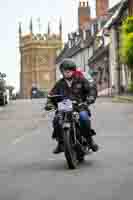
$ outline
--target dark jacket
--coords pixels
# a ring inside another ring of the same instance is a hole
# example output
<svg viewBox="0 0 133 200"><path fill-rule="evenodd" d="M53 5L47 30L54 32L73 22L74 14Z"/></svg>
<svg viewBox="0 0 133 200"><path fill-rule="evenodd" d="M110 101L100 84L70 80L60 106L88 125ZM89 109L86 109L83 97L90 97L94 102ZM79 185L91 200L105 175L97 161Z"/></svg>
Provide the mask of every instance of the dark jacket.
<svg viewBox="0 0 133 200"><path fill-rule="evenodd" d="M52 95L59 94L57 95L62 95L71 99L75 99L81 101L81 102L86 100L87 97L92 96L96 99L97 95L97 90L95 85L90 84L88 80L84 78L73 78L72 84L70 88L68 85L68 84L64 78L58 81L50 92L49 94Z"/></svg>

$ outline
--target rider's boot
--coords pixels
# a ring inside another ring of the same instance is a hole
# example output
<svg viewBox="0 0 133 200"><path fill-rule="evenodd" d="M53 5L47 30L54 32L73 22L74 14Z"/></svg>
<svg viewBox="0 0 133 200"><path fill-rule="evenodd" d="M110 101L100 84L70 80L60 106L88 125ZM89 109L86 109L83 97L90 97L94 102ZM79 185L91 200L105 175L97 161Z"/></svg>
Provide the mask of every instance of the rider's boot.
<svg viewBox="0 0 133 200"><path fill-rule="evenodd" d="M97 145L92 137L90 137L89 140L89 144L93 152L97 152L99 149L98 143Z"/></svg>
<svg viewBox="0 0 133 200"><path fill-rule="evenodd" d="M53 153L56 154L60 153L64 151L64 146L62 141L58 141L56 148L53 150Z"/></svg>
<svg viewBox="0 0 133 200"><path fill-rule="evenodd" d="M90 129L90 134L91 136L95 136L96 135L96 131L94 129Z"/></svg>

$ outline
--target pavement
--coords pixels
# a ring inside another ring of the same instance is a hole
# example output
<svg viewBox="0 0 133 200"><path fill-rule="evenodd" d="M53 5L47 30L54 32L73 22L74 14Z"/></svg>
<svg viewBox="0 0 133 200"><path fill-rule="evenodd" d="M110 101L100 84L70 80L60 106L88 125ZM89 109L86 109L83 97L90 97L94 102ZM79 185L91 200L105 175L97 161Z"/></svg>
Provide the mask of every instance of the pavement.
<svg viewBox="0 0 133 200"><path fill-rule="evenodd" d="M119 95L121 96L116 96L113 98L113 102L118 102L125 103L125 102L129 103L133 103L133 95Z"/></svg>
<svg viewBox="0 0 133 200"><path fill-rule="evenodd" d="M100 97L105 96L110 96L112 93L112 88L106 88L100 91L98 91L98 96L102 96Z"/></svg>
<svg viewBox="0 0 133 200"><path fill-rule="evenodd" d="M97 103L91 107L93 115L92 120L92 124L95 128L97 132L96 140L100 146L100 151L87 156L85 162L78 166L77 170L68 170L63 153L58 156L51 154L56 142L51 140L51 134L52 130L51 125L51 120L54 113L48 114L43 111L44 99L22 100L13 101L0 112L0 200L63 200L73 199L76 200L89 200L87 199L96 200L132 200L133 192L132 186L133 182L133 108L132 104L127 104L113 103L105 98L98 98Z"/></svg>

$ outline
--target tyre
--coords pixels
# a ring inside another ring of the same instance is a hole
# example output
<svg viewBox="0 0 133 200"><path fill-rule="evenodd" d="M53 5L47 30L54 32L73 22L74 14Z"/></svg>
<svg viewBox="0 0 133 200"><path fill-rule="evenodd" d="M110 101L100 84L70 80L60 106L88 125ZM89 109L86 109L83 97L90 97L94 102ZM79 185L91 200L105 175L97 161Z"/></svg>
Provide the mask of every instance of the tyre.
<svg viewBox="0 0 133 200"><path fill-rule="evenodd" d="M78 162L77 157L77 152L74 150L73 145L72 137L71 136L70 131L71 130L68 129L64 130L64 152L67 162L69 169L76 169L77 167Z"/></svg>
<svg viewBox="0 0 133 200"><path fill-rule="evenodd" d="M80 163L84 162L84 155L79 155L78 154L77 159L79 162Z"/></svg>
<svg viewBox="0 0 133 200"><path fill-rule="evenodd" d="M5 97L5 103L7 106L8 102L7 97Z"/></svg>
<svg viewBox="0 0 133 200"><path fill-rule="evenodd" d="M1 100L0 104L3 106L6 104L4 96Z"/></svg>

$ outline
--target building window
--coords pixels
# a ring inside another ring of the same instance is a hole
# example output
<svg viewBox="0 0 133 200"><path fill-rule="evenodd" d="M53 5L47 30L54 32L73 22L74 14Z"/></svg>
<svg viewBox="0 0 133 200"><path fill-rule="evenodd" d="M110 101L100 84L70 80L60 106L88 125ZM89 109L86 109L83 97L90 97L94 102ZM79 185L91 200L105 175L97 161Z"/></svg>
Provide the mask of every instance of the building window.
<svg viewBox="0 0 133 200"><path fill-rule="evenodd" d="M101 21L98 21L98 31L102 30L101 29Z"/></svg>
<svg viewBox="0 0 133 200"><path fill-rule="evenodd" d="M93 46L89 47L89 58L93 56L93 47L91 47Z"/></svg>
<svg viewBox="0 0 133 200"><path fill-rule="evenodd" d="M94 33L97 33L98 29L98 24L96 22L94 25Z"/></svg>
<svg viewBox="0 0 133 200"><path fill-rule="evenodd" d="M87 31L83 30L83 40L86 40L86 32Z"/></svg>

